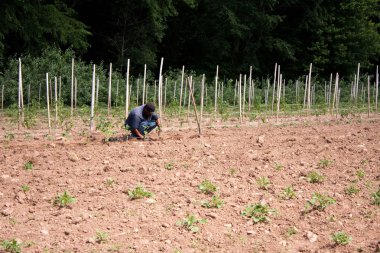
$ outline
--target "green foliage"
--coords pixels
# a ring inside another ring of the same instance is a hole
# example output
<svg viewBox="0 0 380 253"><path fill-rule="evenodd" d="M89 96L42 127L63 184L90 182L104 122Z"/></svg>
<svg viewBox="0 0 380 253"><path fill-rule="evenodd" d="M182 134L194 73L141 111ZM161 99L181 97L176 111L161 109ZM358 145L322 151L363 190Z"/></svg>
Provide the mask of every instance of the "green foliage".
<svg viewBox="0 0 380 253"><path fill-rule="evenodd" d="M282 170L284 166L282 164L278 163L276 163L274 167L276 171L278 171Z"/></svg>
<svg viewBox="0 0 380 253"><path fill-rule="evenodd" d="M108 237L109 237L108 233L103 231L97 230L96 233L95 238L94 238L96 242L100 244L103 243L107 242L108 241Z"/></svg>
<svg viewBox="0 0 380 253"><path fill-rule="evenodd" d="M188 216L181 221L177 221L176 224L177 225L182 226L189 231L193 232L194 233L198 232L201 229L197 226L196 225L197 223L202 224L206 223L208 221L205 219L197 219L195 215L193 214L189 214Z"/></svg>
<svg viewBox="0 0 380 253"><path fill-rule="evenodd" d="M112 131L112 122L105 118L106 117L101 116L99 119L97 126L96 124L96 129L100 131L106 135L106 136L105 140L108 141L111 135L112 135L116 132Z"/></svg>
<svg viewBox="0 0 380 253"><path fill-rule="evenodd" d="M29 191L30 189L31 188L27 185L21 185L21 190L25 193Z"/></svg>
<svg viewBox="0 0 380 253"><path fill-rule="evenodd" d="M318 163L318 168L325 168L329 166L331 164L332 164L333 161L328 159L321 159Z"/></svg>
<svg viewBox="0 0 380 253"><path fill-rule="evenodd" d="M292 186L287 186L289 187L286 187L282 193L282 198L289 200L289 199L293 199L297 197L297 195Z"/></svg>
<svg viewBox="0 0 380 253"><path fill-rule="evenodd" d="M352 239L352 237L345 233L346 232L340 231L333 234L331 240L332 238L332 241L339 245L346 245L350 243Z"/></svg>
<svg viewBox="0 0 380 253"><path fill-rule="evenodd" d="M111 178L107 178L105 182L105 185L109 187L112 187L115 183L115 181Z"/></svg>
<svg viewBox="0 0 380 253"><path fill-rule="evenodd" d="M10 141L15 139L15 135L12 133L5 133L4 137L7 142L11 142Z"/></svg>
<svg viewBox="0 0 380 253"><path fill-rule="evenodd" d="M173 170L174 168L174 164L171 162L167 163L164 165L165 166L163 167L167 170Z"/></svg>
<svg viewBox="0 0 380 253"><path fill-rule="evenodd" d="M129 196L132 200L139 199L147 197L148 198L152 196L153 194L150 192L145 190L143 186L139 185L132 190L129 190L128 193Z"/></svg>
<svg viewBox="0 0 380 253"><path fill-rule="evenodd" d="M266 191L269 187L271 183L271 182L268 178L263 176L264 177L261 177L256 181L260 189L265 189Z"/></svg>
<svg viewBox="0 0 380 253"><path fill-rule="evenodd" d="M203 207L212 208L221 208L224 203L224 202L221 198L220 200L220 196L216 195L212 196L212 197L210 201L204 201L202 204Z"/></svg>
<svg viewBox="0 0 380 253"><path fill-rule="evenodd" d="M11 239L13 240L3 240L0 245L5 252L12 253L21 253L21 243L18 243L16 239Z"/></svg>
<svg viewBox="0 0 380 253"><path fill-rule="evenodd" d="M355 185L352 185L348 186L348 187L344 189L345 194L350 196L353 195L357 194L360 191L359 188L358 189Z"/></svg>
<svg viewBox="0 0 380 253"><path fill-rule="evenodd" d="M215 185L210 181L206 179L207 180L202 181L202 182L198 187L202 193L206 194L210 194L210 195L215 193L217 189Z"/></svg>
<svg viewBox="0 0 380 253"><path fill-rule="evenodd" d="M375 192L371 195L372 197L372 204L375 205L380 206L380 187L377 192Z"/></svg>
<svg viewBox="0 0 380 253"><path fill-rule="evenodd" d="M313 172L309 172L306 177L307 177L307 181L311 183L319 183L323 182L324 178L322 175L315 171L311 171Z"/></svg>
<svg viewBox="0 0 380 253"><path fill-rule="evenodd" d="M297 231L295 227L291 226L292 227L289 227L286 231L285 235L289 238L290 237L293 235L297 234Z"/></svg>
<svg viewBox="0 0 380 253"><path fill-rule="evenodd" d="M60 208L65 207L71 204L76 202L76 199L71 196L67 191L64 191L64 193L60 195L56 196L53 202L53 205L55 206L62 207Z"/></svg>
<svg viewBox="0 0 380 253"><path fill-rule="evenodd" d="M305 212L309 212L313 210L318 210L322 211L327 207L337 202L332 198L326 195L314 192L310 200L308 200L305 206Z"/></svg>
<svg viewBox="0 0 380 253"><path fill-rule="evenodd" d="M362 180L365 176L365 171L362 169L360 169L356 171L356 174L359 180Z"/></svg>
<svg viewBox="0 0 380 253"><path fill-rule="evenodd" d="M27 161L24 165L24 169L28 171L33 169L33 162L31 161Z"/></svg>
<svg viewBox="0 0 380 253"><path fill-rule="evenodd" d="M245 210L242 213L242 215L247 217L252 218L253 222L255 223L268 222L270 221L270 217L269 216L276 212L274 211L276 210L270 208L268 205L259 203L258 204L252 205L247 206Z"/></svg>

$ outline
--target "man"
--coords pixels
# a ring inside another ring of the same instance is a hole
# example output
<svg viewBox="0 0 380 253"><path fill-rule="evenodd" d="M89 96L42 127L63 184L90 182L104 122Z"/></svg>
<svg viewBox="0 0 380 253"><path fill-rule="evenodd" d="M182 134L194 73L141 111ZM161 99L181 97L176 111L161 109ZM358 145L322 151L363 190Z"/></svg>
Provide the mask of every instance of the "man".
<svg viewBox="0 0 380 253"><path fill-rule="evenodd" d="M135 108L129 113L129 115L125 122L125 127L132 131L131 137L133 138L144 139L144 136L158 126L158 131L160 131L160 122L159 117L155 112L154 114L155 109L155 105L152 103L148 103Z"/></svg>

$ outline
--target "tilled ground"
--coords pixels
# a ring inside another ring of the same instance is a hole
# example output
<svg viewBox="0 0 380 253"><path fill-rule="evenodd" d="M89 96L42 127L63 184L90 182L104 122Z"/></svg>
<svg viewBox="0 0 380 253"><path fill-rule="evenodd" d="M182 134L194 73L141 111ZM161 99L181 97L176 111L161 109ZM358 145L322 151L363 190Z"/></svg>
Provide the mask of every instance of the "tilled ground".
<svg viewBox="0 0 380 253"><path fill-rule="evenodd" d="M218 126L204 128L202 137L198 137L194 129L169 129L159 138L154 134L155 140L102 143L101 137L89 138L76 136L51 140L31 134L28 138L19 135L13 140L4 139L5 131L1 132L0 173L0 241L15 239L22 243L22 252L272 252L379 252L380 229L379 206L373 205L371 194L379 190L380 170L380 119L359 122L337 121L319 121L275 124L247 125L240 127L234 125ZM267 222L257 223L242 215L248 204L265 204L276 211ZM207 178L217 187L217 193L224 202L221 208L207 208L202 206L203 201L210 200L212 195L203 194L198 187ZM306 211L305 205L315 192L332 197L337 202L321 210ZM196 234L175 223L192 213L199 219L207 219L205 224L196 224L200 229ZM129 199L128 191L139 185L153 193L153 197L134 200ZM75 198L76 202L62 208L53 205L54 198L65 191ZM337 245L331 240L331 234L342 230L353 238L347 246ZM324 177L322 183L310 183L307 179L308 172L316 171ZM292 185L297 195L294 199L286 200L283 195L284 188ZM256 181L265 176L271 181L266 189L261 189ZM346 194L345 189L353 185L360 191L352 195ZM32 170L25 170L25 164L32 161Z"/></svg>

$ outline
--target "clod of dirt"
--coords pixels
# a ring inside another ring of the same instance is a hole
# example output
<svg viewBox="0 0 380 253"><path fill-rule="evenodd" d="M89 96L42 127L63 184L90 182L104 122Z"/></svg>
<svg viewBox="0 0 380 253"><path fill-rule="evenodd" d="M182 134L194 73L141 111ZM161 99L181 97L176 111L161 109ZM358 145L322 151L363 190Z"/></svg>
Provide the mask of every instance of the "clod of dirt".
<svg viewBox="0 0 380 253"><path fill-rule="evenodd" d="M20 204L24 203L24 202L26 198L26 196L24 192L20 191L16 194L16 199Z"/></svg>
<svg viewBox="0 0 380 253"><path fill-rule="evenodd" d="M313 243L317 241L318 240L318 236L312 232L311 231L307 231L306 234L307 237L310 242Z"/></svg>
<svg viewBox="0 0 380 253"><path fill-rule="evenodd" d="M257 140L257 142L261 148L262 145L264 145L265 139L264 140L264 135L260 136L259 136Z"/></svg>
<svg viewBox="0 0 380 253"><path fill-rule="evenodd" d="M75 162L79 161L79 159L77 155L73 152L68 152L67 155L69 160L73 162Z"/></svg>
<svg viewBox="0 0 380 253"><path fill-rule="evenodd" d="M13 209L7 208L5 210L4 208L1 212L2 215L7 216L11 215L13 213Z"/></svg>

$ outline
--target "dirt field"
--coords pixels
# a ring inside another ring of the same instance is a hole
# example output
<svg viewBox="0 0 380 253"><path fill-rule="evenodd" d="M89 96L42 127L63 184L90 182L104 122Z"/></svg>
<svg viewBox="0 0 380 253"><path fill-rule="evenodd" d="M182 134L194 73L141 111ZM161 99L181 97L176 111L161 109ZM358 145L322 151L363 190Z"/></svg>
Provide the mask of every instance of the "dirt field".
<svg viewBox="0 0 380 253"><path fill-rule="evenodd" d="M40 131L16 134L14 139L7 136L9 129L0 130L0 241L16 239L21 243L22 252L379 252L380 234L379 206L373 204L371 195L379 189L380 177L380 118L367 119L360 120L311 120L284 121L280 124L251 122L237 128L237 122L221 123L204 127L202 137L198 137L195 125L189 128L167 127L160 137L153 133L151 141L137 141L102 143L100 134L92 138L75 135L67 137L44 137ZM257 223L242 214L250 204L266 205L277 211L269 216L269 221ZM210 200L212 196L201 192L199 186L206 178L218 188L216 193L225 203L219 208L208 208L201 205ZM305 207L315 192L329 196L337 202L322 210L316 206ZM197 219L207 219L205 223L196 223L199 231L194 233L177 223L193 213ZM131 201L128 192L140 184L154 196ZM53 206L54 199L65 191L77 200L66 207ZM338 245L331 240L332 234L344 230L353 240L347 245ZM295 198L287 200L283 195L284 187L292 186L296 194ZM310 183L312 170L323 176L320 183ZM349 195L347 189L351 186L359 192ZM265 184L264 176L270 181ZM258 185L261 177L262 187Z"/></svg>

